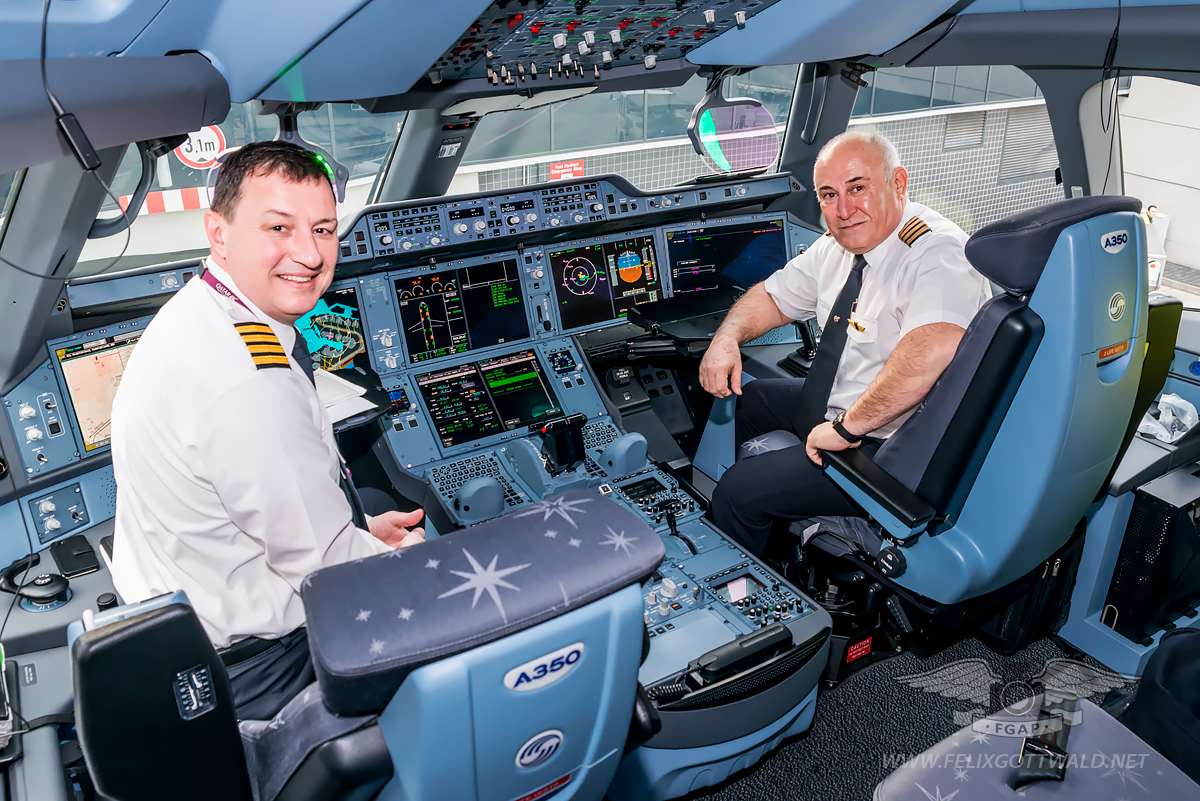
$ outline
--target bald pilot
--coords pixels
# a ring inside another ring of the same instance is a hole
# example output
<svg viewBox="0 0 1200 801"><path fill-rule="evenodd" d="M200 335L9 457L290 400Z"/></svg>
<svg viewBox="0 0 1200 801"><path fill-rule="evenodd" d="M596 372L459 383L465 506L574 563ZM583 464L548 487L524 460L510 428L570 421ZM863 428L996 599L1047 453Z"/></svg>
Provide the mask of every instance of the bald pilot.
<svg viewBox="0 0 1200 801"><path fill-rule="evenodd" d="M735 421L737 446L779 428L795 432L803 444L768 452L737 462L724 473L714 493L712 508L717 525L755 555L763 555L774 526L812 516L850 516L863 514L823 471L819 452L860 448L870 456L907 419L949 363L968 324L991 295L989 282L970 265L963 252L967 234L940 214L907 198L908 176L891 141L875 132L847 132L831 140L819 153L814 168L814 184L828 233L802 254L749 291L734 305L715 335L700 365L700 379L705 390L718 397L739 396ZM814 365L805 379L759 379L742 386L740 346L785 323L815 317L825 331Z"/></svg>

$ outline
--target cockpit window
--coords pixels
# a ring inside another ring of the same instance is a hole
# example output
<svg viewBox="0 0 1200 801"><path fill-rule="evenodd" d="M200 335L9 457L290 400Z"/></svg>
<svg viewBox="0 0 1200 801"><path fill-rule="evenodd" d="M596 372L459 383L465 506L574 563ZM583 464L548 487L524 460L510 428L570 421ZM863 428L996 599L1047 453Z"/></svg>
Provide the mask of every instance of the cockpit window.
<svg viewBox="0 0 1200 801"><path fill-rule="evenodd" d="M128 250L113 271L203 256L209 249L200 218L209 201L206 186L209 170L222 150L276 137L279 128L275 117L257 115L253 102L233 106L225 122L192 135L187 142L157 161L157 176L132 228ZM354 103L335 103L299 115L299 132L304 139L323 148L351 170L344 204L340 204L339 216L352 214L365 204L373 183L397 137L406 113L371 114ZM125 247L125 232L107 238L87 241L72 276L84 276L104 267ZM128 203L142 173L137 149L131 145L126 152L111 188L122 204ZM119 212L112 200L105 200L99 215L101 219L115 217Z"/></svg>
<svg viewBox="0 0 1200 801"><path fill-rule="evenodd" d="M694 150L687 136L687 124L693 108L704 96L706 78L695 76L681 86L668 89L596 93L534 110L496 113L484 117L471 140L449 193L488 191L540 182L608 173L618 173L643 190L652 190L670 186L713 172ZM751 97L761 102L773 118L781 139L784 132L799 67L795 65L762 67L725 80L725 97Z"/></svg>
<svg viewBox="0 0 1200 801"><path fill-rule="evenodd" d="M0 176L0 239L2 239L2 235L4 228L4 222L7 218L10 205L15 199L15 188L21 171L15 171Z"/></svg>

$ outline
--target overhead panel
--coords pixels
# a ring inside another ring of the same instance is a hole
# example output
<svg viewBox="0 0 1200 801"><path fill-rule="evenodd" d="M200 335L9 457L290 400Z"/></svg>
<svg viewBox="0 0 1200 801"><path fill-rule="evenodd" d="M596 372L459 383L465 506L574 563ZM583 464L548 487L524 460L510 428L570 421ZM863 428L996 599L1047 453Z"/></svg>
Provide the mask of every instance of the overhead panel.
<svg viewBox="0 0 1200 801"><path fill-rule="evenodd" d="M571 74L599 77L614 67L640 65L653 69L659 61L681 58L708 41L748 23L757 14L784 0L686 0L682 2L625 2L557 0L494 2L429 66L434 81L485 78L496 84L527 85L530 81Z"/></svg>
<svg viewBox="0 0 1200 801"><path fill-rule="evenodd" d="M102 56L122 51L166 4L168 0L60 0L51 4L48 19L47 54L48 58ZM41 31L44 6L43 0L9 0L0 3L0 57L7 59L39 58L40 53ZM165 55L165 51L152 55Z"/></svg>

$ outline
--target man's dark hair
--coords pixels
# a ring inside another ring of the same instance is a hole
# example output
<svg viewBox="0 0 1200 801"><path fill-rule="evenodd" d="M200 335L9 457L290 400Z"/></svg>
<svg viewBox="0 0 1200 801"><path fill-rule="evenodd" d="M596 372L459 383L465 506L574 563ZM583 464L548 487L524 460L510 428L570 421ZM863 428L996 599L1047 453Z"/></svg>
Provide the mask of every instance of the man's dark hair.
<svg viewBox="0 0 1200 801"><path fill-rule="evenodd" d="M236 206L241 196L242 185L247 178L257 175L266 176L279 173L292 182L301 183L317 180L329 182L329 176L316 154L295 144L283 141L250 142L227 156L220 167L215 184L211 210L227 220L232 220Z"/></svg>
<svg viewBox="0 0 1200 801"><path fill-rule="evenodd" d="M1147 211L1151 209L1153 209L1157 210L1157 206L1152 204L1147 207Z"/></svg>

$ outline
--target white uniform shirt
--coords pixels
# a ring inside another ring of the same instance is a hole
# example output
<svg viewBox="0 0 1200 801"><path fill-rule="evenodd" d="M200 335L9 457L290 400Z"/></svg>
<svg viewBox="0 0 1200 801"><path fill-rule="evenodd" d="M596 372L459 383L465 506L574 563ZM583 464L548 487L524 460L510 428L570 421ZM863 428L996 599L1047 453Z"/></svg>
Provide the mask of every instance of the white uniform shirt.
<svg viewBox="0 0 1200 801"><path fill-rule="evenodd" d="M126 602L136 602L176 589L184 589L211 640L219 648L248 636L276 638L305 624L299 589L305 576L318 568L390 551L389 547L352 524L352 511L339 485L340 462L330 421L310 381L290 356L296 332L259 311L221 268L209 263L209 270L246 303L249 309L218 293L197 275L165 305L136 344L113 404L111 448L117 489L113 573L115 587ZM257 369L234 322L256 322L268 324L289 356L289 368Z"/></svg>
<svg viewBox="0 0 1200 801"><path fill-rule="evenodd" d="M827 420L851 406L875 378L902 338L915 328L934 323L952 323L965 328L992 293L988 281L969 264L963 249L968 236L955 224L922 204L907 202L900 226L878 246L864 255L867 262L856 308L851 314L847 340L829 397ZM855 256L840 246L831 235L826 235L765 280L765 289L783 314L797 321L815 316L820 325L826 325L832 308L850 272ZM870 434L879 438L889 437L911 415L910 411ZM908 225L916 217L931 230L913 240L912 233L922 230L918 224ZM903 234L912 242L911 248L899 235Z"/></svg>

